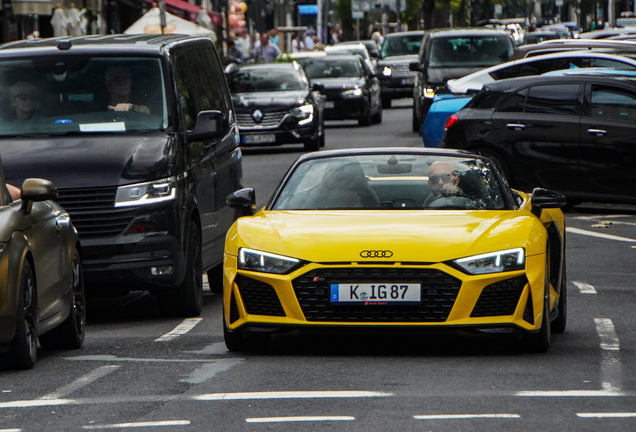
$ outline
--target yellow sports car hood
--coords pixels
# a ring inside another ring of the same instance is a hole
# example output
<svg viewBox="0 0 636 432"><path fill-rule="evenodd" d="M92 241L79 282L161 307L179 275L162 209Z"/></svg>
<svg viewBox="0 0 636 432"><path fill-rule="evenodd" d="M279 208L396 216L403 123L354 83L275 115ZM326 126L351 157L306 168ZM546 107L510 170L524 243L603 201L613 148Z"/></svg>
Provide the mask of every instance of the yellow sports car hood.
<svg viewBox="0 0 636 432"><path fill-rule="evenodd" d="M379 258L362 258L362 251L391 251L392 255L387 261L438 262L484 253L519 247L525 247L527 255L544 253L546 242L536 237L545 233L539 220L528 211L521 210L511 211L390 211L268 211L262 210L253 216L240 218L227 233L226 253L236 255L240 246L315 262L357 261L379 261Z"/></svg>

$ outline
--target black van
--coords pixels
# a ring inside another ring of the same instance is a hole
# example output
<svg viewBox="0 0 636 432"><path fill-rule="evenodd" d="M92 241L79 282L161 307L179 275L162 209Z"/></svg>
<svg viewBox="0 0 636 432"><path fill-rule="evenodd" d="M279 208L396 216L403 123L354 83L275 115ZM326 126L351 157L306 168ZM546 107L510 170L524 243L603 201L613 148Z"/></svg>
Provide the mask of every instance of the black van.
<svg viewBox="0 0 636 432"><path fill-rule="evenodd" d="M168 315L198 315L202 305L202 273L207 270L214 285L222 262L225 233L235 219L235 212L226 205L226 196L241 188L242 170L239 137L231 99L217 53L211 39L178 35L112 35L16 42L2 46L0 52L0 146L7 182L18 185L27 177L41 177L53 181L59 189L58 202L68 211L81 239L85 281L88 294L116 293L144 289L158 295L163 312Z"/></svg>
<svg viewBox="0 0 636 432"><path fill-rule="evenodd" d="M419 53L419 62L409 64L412 71L417 72L413 90L413 107L412 126L413 132L419 132L436 93L445 93L447 80L460 78L476 71L508 61L512 55L515 47L514 41L506 30L500 30L484 28L465 28L463 29L442 29L427 31L423 39Z"/></svg>

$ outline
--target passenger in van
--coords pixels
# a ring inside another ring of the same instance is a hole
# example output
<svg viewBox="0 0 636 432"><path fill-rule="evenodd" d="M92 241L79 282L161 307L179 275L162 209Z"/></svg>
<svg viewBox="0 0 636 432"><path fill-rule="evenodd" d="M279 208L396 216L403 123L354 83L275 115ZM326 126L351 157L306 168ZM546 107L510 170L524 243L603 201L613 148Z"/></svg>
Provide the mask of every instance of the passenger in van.
<svg viewBox="0 0 636 432"><path fill-rule="evenodd" d="M116 111L133 111L145 114L151 114L147 106L135 103L131 99L132 87L132 76L130 68L124 65L117 65L106 68L105 77L105 84L110 96L110 100L108 103L108 109Z"/></svg>
<svg viewBox="0 0 636 432"><path fill-rule="evenodd" d="M12 85L9 91L13 117L14 120L23 121L32 119L36 113L37 105L36 95L38 87L26 81L18 81Z"/></svg>

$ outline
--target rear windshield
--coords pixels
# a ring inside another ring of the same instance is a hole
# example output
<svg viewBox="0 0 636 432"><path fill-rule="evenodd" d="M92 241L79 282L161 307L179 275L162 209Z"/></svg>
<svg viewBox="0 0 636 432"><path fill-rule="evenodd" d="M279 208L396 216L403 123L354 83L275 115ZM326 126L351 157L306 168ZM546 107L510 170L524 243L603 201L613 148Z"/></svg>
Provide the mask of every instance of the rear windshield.
<svg viewBox="0 0 636 432"><path fill-rule="evenodd" d="M299 62L303 67L307 76L309 79L328 78L355 77L362 77L362 72L360 66L360 62L355 58L350 59L335 60L313 59L300 59Z"/></svg>
<svg viewBox="0 0 636 432"><path fill-rule="evenodd" d="M432 41L429 57L429 67L487 67L499 64L508 61L513 54L514 46L510 36L478 37L437 38Z"/></svg>
<svg viewBox="0 0 636 432"><path fill-rule="evenodd" d="M387 37L382 46L381 57L397 56L404 55L414 55L419 53L419 51L423 37L422 35L407 35L409 36L393 37Z"/></svg>
<svg viewBox="0 0 636 432"><path fill-rule="evenodd" d="M227 80L231 93L254 92L280 91L291 90L301 90L307 87L298 71L292 69L272 68L251 68L247 69L238 69L227 74Z"/></svg>
<svg viewBox="0 0 636 432"><path fill-rule="evenodd" d="M127 58L84 56L52 56L0 61L0 136L29 135L41 135L162 130L168 127L167 105L162 65L159 58Z"/></svg>

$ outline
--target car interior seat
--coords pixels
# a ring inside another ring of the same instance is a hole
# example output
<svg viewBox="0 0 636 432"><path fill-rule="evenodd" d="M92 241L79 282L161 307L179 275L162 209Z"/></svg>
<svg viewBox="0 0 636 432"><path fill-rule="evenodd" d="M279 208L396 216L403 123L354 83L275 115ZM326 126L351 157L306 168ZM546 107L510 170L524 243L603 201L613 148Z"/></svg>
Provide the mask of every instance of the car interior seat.
<svg viewBox="0 0 636 432"><path fill-rule="evenodd" d="M357 162L352 162L342 165L333 166L325 172L323 183L320 191L315 198L315 208L379 208L381 203L378 197L369 184L361 165Z"/></svg>

